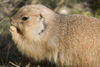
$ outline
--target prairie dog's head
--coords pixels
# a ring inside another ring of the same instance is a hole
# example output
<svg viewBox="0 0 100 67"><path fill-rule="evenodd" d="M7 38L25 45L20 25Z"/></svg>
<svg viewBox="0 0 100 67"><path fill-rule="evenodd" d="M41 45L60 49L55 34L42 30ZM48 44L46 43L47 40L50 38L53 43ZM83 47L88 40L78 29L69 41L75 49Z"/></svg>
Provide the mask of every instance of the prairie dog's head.
<svg viewBox="0 0 100 67"><path fill-rule="evenodd" d="M52 20L50 19L54 17L53 16L55 13L51 10L42 5L28 5L23 7L12 17L12 19L11 24L17 28L19 32L23 34L27 34L28 32L28 35L32 35L30 34L35 35L41 35L41 33L43 33L45 31L46 27L49 22L47 22Z"/></svg>

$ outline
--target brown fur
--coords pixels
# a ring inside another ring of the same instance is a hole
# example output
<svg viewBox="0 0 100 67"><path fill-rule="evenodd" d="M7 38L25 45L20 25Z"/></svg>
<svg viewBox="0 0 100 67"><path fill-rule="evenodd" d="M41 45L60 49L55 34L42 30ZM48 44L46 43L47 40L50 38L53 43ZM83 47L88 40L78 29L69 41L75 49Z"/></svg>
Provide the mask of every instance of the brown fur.
<svg viewBox="0 0 100 67"><path fill-rule="evenodd" d="M51 10L42 5L29 5L22 7L12 18L11 24L13 25L10 28L10 32L12 33L12 37L17 46L19 51L23 54L30 58L32 58L36 61L41 61L46 59L47 60L55 64L60 67L62 66L75 67L99 67L100 65L100 20L96 18L92 17L75 14L73 15L64 16L57 14ZM22 17L30 17L26 20L24 21L23 22ZM40 31L43 30L42 32Z"/></svg>

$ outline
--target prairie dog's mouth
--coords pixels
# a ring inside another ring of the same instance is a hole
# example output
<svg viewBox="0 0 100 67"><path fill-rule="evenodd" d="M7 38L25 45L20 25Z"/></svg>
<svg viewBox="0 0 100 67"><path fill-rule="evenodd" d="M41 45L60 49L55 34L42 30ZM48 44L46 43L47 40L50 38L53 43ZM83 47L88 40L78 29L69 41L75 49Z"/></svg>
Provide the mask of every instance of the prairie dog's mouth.
<svg viewBox="0 0 100 67"><path fill-rule="evenodd" d="M18 33L20 33L20 30L12 23L10 23L10 25L15 27L16 28Z"/></svg>
<svg viewBox="0 0 100 67"><path fill-rule="evenodd" d="M21 34L22 34L22 31L19 31L21 30L16 27L17 28L17 32Z"/></svg>
<svg viewBox="0 0 100 67"><path fill-rule="evenodd" d="M18 27L17 27L12 23L11 22L11 26L14 26L16 28L18 33L22 34L22 33Z"/></svg>

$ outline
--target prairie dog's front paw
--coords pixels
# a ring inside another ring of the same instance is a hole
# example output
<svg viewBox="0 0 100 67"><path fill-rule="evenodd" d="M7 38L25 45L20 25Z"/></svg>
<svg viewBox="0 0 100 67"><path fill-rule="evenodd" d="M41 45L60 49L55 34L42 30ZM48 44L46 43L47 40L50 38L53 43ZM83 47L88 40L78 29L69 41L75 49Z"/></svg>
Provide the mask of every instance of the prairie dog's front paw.
<svg viewBox="0 0 100 67"><path fill-rule="evenodd" d="M17 34L17 30L16 27L12 26L11 25L9 31L10 31L12 35L16 35Z"/></svg>

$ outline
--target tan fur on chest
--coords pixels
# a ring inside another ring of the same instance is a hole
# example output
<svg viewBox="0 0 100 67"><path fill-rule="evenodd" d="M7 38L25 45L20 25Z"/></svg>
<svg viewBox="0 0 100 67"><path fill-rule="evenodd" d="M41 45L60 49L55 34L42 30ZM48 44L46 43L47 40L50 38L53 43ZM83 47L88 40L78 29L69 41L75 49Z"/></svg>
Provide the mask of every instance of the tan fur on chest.
<svg viewBox="0 0 100 67"><path fill-rule="evenodd" d="M45 59L50 62L54 63L58 66L74 67L78 66L79 67L98 67L100 66L99 62L100 64L100 20L96 18L92 17L75 14L75 15L62 16L45 7L41 5L29 5L24 7L23 7L12 17L12 21L11 22L12 26L10 27L10 31L12 34L12 38L16 44L20 52L28 57L33 59L36 61L41 61Z"/></svg>

